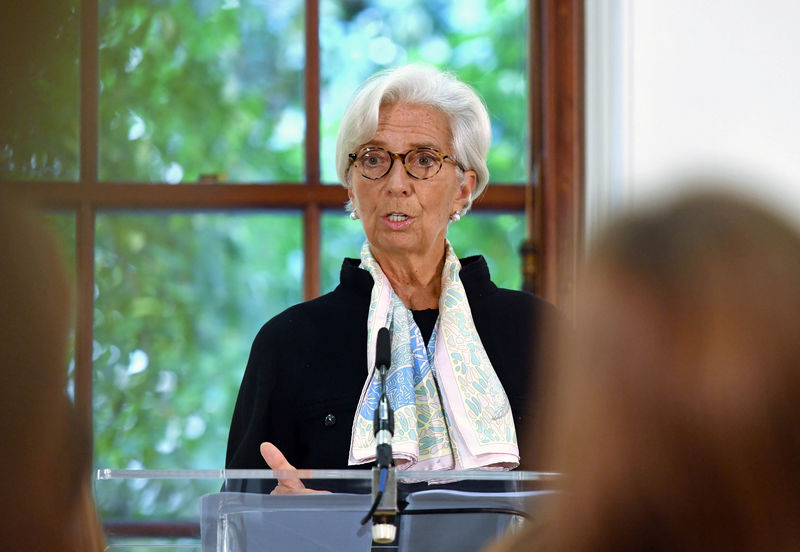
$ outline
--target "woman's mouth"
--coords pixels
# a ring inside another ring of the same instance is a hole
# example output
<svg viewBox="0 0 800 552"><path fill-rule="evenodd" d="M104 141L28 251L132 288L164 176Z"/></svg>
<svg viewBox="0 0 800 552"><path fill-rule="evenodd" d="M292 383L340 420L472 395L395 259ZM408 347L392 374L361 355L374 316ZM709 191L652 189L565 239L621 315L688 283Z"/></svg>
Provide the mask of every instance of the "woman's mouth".
<svg viewBox="0 0 800 552"><path fill-rule="evenodd" d="M393 230L402 230L412 223L413 219L414 218L404 213L392 212L383 216L382 218L388 227Z"/></svg>

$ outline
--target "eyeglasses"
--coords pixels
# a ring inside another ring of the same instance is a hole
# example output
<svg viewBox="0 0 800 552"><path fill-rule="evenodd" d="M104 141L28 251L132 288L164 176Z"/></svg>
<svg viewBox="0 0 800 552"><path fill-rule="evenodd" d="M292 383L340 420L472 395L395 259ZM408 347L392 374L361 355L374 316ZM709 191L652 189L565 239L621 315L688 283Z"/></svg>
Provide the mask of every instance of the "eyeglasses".
<svg viewBox="0 0 800 552"><path fill-rule="evenodd" d="M400 159L407 173L412 177L419 180L430 179L440 172L444 161L448 161L461 168L460 164L452 157L432 148L423 147L413 149L405 153L393 153L377 147L366 147L356 153L348 154L351 164L356 166L364 177L371 180L378 180L390 172L395 159Z"/></svg>

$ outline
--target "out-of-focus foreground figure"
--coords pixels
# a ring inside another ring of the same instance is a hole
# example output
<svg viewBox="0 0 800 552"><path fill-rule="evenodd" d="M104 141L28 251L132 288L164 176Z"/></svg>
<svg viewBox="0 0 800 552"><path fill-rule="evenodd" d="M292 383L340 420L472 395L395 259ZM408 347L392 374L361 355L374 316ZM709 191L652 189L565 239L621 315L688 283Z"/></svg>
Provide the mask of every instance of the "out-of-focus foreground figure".
<svg viewBox="0 0 800 552"><path fill-rule="evenodd" d="M577 316L576 342L564 355L562 365L549 375L543 425L536 443L541 467L565 473L563 493L538 518L541 522L491 550L603 551L800 550L800 235L792 225L748 201L705 191L657 209L626 218L607 230L592 250L584 271Z"/></svg>
<svg viewBox="0 0 800 552"><path fill-rule="evenodd" d="M0 548L7 550L98 551L103 549L102 530L96 516L89 486L90 454L90 437L86 421L79 418L66 393L67 375L67 341L71 321L72 291L55 240L41 221L14 199L0 191L0 442L3 448L0 461Z"/></svg>

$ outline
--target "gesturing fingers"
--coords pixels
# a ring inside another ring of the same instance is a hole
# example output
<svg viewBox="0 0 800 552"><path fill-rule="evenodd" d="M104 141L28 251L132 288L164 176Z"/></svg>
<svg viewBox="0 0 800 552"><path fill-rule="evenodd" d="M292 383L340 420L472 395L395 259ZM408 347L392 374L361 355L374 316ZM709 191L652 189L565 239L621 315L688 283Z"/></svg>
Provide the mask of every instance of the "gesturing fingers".
<svg viewBox="0 0 800 552"><path fill-rule="evenodd" d="M281 451L273 444L269 442L265 442L260 445L261 455L272 470L290 470L294 471L297 469L289 463ZM270 494L313 494L324 493L328 491L320 491L306 488L299 477L283 477L278 479L278 484Z"/></svg>

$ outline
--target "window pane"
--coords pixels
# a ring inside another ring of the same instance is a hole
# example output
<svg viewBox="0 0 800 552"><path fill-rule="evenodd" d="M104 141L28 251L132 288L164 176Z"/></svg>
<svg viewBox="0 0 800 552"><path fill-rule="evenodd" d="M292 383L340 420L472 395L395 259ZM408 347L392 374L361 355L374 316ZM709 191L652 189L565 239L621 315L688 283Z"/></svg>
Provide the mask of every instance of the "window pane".
<svg viewBox="0 0 800 552"><path fill-rule="evenodd" d="M303 96L303 70L305 62L303 0L264 2L253 0L228 0L220 2L201 2L194 0L167 0L156 3L142 0L126 0L100 3L100 179L113 181L194 182L202 175L217 175L220 180L239 182L268 181L299 181L304 171L302 158L305 123Z"/></svg>
<svg viewBox="0 0 800 552"><path fill-rule="evenodd" d="M471 212L457 223L452 223L448 232L448 237L457 255L463 257L479 254L484 256L489 266L492 279L498 286L513 289L520 289L522 281L519 249L525 235L525 222L523 214L496 214ZM322 280L321 285L323 293L331 290L339 283L339 271L344 257L359 258L361 246L365 238L360 221L352 221L345 214L329 213L322 216L322 249L321 264Z"/></svg>
<svg viewBox="0 0 800 552"><path fill-rule="evenodd" d="M303 264L300 214L246 214L100 214L97 219L94 367L95 464L102 468L193 469L220 468L224 466L227 435L236 396L254 335L266 320L300 299ZM109 493L100 506L103 515L115 517L137 512L197 514L194 498L153 480L146 489L122 487L118 493Z"/></svg>
<svg viewBox="0 0 800 552"><path fill-rule="evenodd" d="M321 286L322 294L331 291L339 282L339 275L344 257L359 258L362 245L365 238L360 220L352 221L343 209L339 211L332 211L323 213L321 223L322 241L320 265L321 269Z"/></svg>
<svg viewBox="0 0 800 552"><path fill-rule="evenodd" d="M479 254L485 257L489 267L492 281L500 287L512 289L521 289L522 280L521 269L522 265L519 250L525 236L525 214L496 214L471 212L456 223L452 223L448 232L448 237L456 253L460 258Z"/></svg>
<svg viewBox="0 0 800 552"><path fill-rule="evenodd" d="M62 258L69 276L74 282L76 278L76 217L74 212L52 212L45 213L45 217L55 235L61 250Z"/></svg>
<svg viewBox="0 0 800 552"><path fill-rule="evenodd" d="M78 180L79 74L78 64L80 21L78 13L79 0L54 1L46 0L34 0L26 2L0 2L0 120L0 179L23 180Z"/></svg>
<svg viewBox="0 0 800 552"><path fill-rule="evenodd" d="M471 0L467 2L435 3L424 0L369 0L357 3L340 0L322 0L320 4L322 169L325 182L336 182L335 163L335 139L340 118L355 89L364 79L377 70L410 62L426 62L454 72L477 90L487 104L493 126L493 141L488 161L492 182L525 182L526 176L525 161L527 157L527 1Z"/></svg>
<svg viewBox="0 0 800 552"><path fill-rule="evenodd" d="M47 213L45 217L55 235L61 250L62 257L67 276L73 284L73 297L77 297L76 250L76 218L74 213ZM73 308L71 326L67 349L67 362L69 367L68 376L68 394L74 401L74 385L75 333L76 322L75 301L73 301Z"/></svg>

